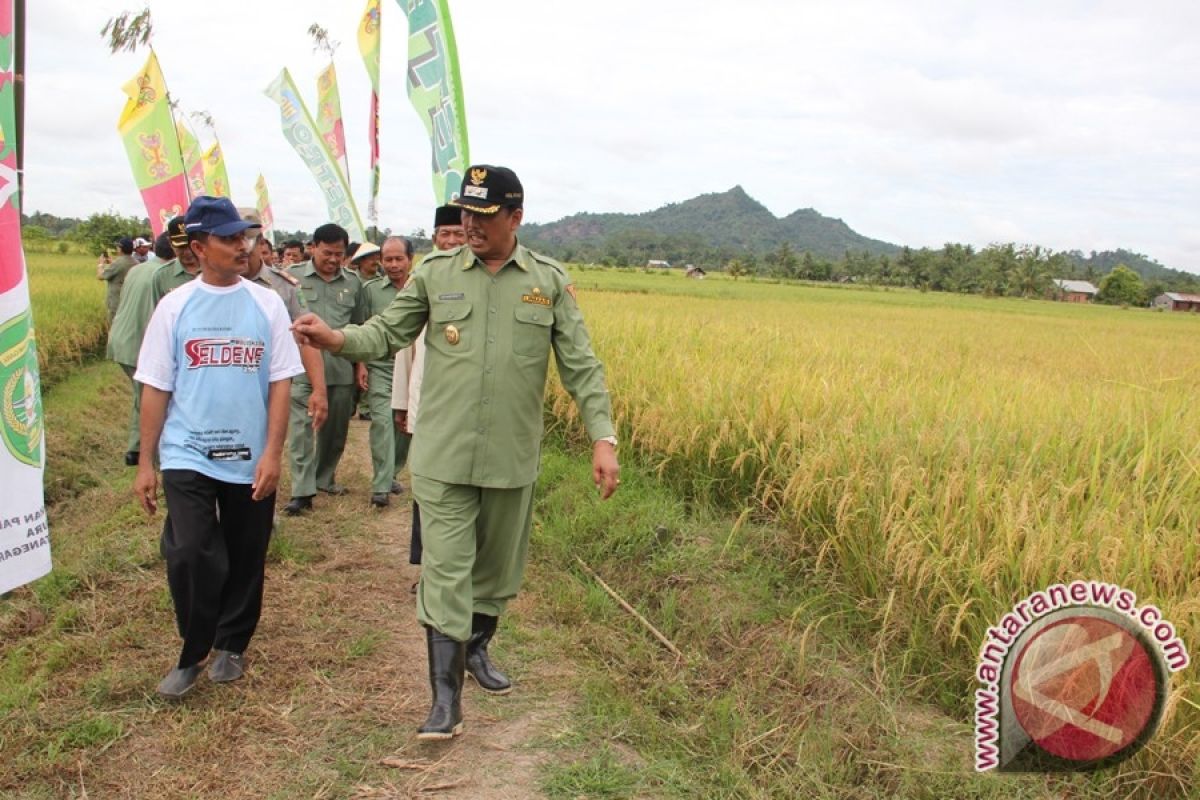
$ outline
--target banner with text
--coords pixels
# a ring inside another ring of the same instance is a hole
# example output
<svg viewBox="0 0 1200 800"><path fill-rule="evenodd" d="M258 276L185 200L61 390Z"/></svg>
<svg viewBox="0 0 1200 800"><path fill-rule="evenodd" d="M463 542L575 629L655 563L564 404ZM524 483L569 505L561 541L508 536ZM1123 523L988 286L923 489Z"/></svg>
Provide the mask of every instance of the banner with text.
<svg viewBox="0 0 1200 800"><path fill-rule="evenodd" d="M0 0L0 440L0 484L4 487L0 502L0 595L47 574L51 569L49 535L43 502L44 436L37 355L20 229L20 199L17 162L17 120L14 76L17 39L25 32L15 29L13 0Z"/></svg>
<svg viewBox="0 0 1200 800"><path fill-rule="evenodd" d="M284 136L311 171L324 195L330 220L346 228L352 241L365 241L364 229L348 185L337 164L322 138L286 67L264 92L279 105Z"/></svg>
<svg viewBox="0 0 1200 800"><path fill-rule="evenodd" d="M142 70L122 88L128 99L118 122L118 126L138 188L142 195L155 237L162 233L170 219L184 213L188 205L188 193L179 141L167 95L165 81L155 55L152 50Z"/></svg>
<svg viewBox="0 0 1200 800"><path fill-rule="evenodd" d="M369 195L367 207L367 218L372 224L378 225L378 198L380 190L379 104L380 88L381 18L380 0L369 0L359 27L358 38L359 47L371 84L372 90L368 130L371 174Z"/></svg>
<svg viewBox="0 0 1200 800"><path fill-rule="evenodd" d="M456 47L447 0L396 0L408 18L408 95L430 138L432 149L432 171L435 200L438 205L447 203L458 195L466 167L470 164L465 108Z"/></svg>

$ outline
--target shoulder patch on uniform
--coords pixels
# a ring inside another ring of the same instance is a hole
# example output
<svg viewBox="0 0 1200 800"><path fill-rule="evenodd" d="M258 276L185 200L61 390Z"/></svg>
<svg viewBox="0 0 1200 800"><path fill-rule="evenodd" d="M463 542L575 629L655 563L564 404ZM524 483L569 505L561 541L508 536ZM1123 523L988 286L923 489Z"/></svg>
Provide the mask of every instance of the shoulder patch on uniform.
<svg viewBox="0 0 1200 800"><path fill-rule="evenodd" d="M575 284L569 284L564 287L565 290L577 304L578 301L577 298L577 293Z"/></svg>
<svg viewBox="0 0 1200 800"><path fill-rule="evenodd" d="M270 272L284 280L293 286L299 286L300 284L299 280L289 272L273 266L269 268Z"/></svg>
<svg viewBox="0 0 1200 800"><path fill-rule="evenodd" d="M560 263L553 259L531 250L530 249L529 253L532 258L540 263L550 266L563 275L567 275L566 270Z"/></svg>

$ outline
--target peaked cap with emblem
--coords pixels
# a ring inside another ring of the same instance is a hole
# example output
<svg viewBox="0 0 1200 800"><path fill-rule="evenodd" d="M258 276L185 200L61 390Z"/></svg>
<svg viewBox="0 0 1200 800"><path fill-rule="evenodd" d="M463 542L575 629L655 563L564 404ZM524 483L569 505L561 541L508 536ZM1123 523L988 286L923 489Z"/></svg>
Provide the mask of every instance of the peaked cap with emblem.
<svg viewBox="0 0 1200 800"><path fill-rule="evenodd" d="M464 176L459 197L451 201L450 205L456 206L478 214L495 214L503 207L518 208L523 207L523 188L515 173L509 168L481 164L469 167Z"/></svg>

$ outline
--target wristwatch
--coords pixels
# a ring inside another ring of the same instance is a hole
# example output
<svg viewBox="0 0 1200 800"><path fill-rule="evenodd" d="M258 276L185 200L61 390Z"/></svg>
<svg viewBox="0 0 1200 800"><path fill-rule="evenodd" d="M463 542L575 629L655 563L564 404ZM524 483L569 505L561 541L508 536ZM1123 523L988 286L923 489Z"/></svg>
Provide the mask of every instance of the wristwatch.
<svg viewBox="0 0 1200 800"><path fill-rule="evenodd" d="M618 444L617 438L614 436L606 436L595 440L609 443L615 450L617 448Z"/></svg>

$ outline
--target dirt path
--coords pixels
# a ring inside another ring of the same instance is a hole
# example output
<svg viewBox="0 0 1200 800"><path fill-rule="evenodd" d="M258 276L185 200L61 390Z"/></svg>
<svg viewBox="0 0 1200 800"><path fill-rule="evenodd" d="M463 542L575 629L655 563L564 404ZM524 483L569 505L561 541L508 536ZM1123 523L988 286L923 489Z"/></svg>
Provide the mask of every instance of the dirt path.
<svg viewBox="0 0 1200 800"><path fill-rule="evenodd" d="M108 676L107 691L122 715L124 735L103 750L81 757L76 776L63 776L62 786L75 797L378 798L537 798L539 768L550 756L536 743L551 741L571 698L564 691L566 669L554 664L522 663L519 650L506 647L503 627L492 652L517 679L515 693L505 698L485 697L469 680L465 693L466 734L447 744L417 743L414 733L428 711L429 692L423 630L417 625L410 590L418 571L407 563L410 499L407 492L382 512L368 508L369 460L366 422L354 421L339 480L353 490L346 498L317 497L317 513L295 520L282 517L269 564L265 608L260 627L248 653L248 676L236 684L216 687L204 679L182 705L165 704L150 696L157 677L171 661L176 646L160 563L149 567L135 580L111 590L124 593L133 616L148 608L151 619L135 626L137 642L113 642L107 662L79 665L84 672ZM120 628L120 618L106 623Z"/></svg>

